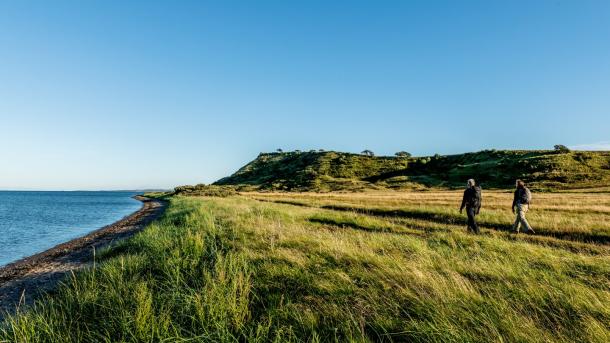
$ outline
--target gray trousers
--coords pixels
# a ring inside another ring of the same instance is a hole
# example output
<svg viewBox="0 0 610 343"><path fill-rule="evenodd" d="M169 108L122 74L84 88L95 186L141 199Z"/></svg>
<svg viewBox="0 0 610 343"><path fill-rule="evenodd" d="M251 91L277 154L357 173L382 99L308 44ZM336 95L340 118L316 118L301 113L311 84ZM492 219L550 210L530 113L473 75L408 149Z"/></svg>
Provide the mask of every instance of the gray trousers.
<svg viewBox="0 0 610 343"><path fill-rule="evenodd" d="M519 232L520 227L525 232L533 232L533 230L528 222L526 218L526 214L529 208L530 207L526 204L517 204L516 207L516 218L514 223L512 227L512 231L517 232Z"/></svg>
<svg viewBox="0 0 610 343"><path fill-rule="evenodd" d="M475 219L476 213L476 209L472 207L467 206L466 209L467 214L468 218L468 231L472 231L477 234L481 232L480 231Z"/></svg>

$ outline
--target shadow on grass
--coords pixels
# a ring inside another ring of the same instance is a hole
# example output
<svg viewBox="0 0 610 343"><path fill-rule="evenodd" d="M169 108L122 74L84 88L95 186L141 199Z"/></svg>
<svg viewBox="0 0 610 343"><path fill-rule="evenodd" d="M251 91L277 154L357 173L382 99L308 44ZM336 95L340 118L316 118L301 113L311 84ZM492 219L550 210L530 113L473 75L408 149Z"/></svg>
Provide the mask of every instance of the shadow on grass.
<svg viewBox="0 0 610 343"><path fill-rule="evenodd" d="M416 219L424 220L438 223L456 225L465 224L466 220L461 215L418 210L393 209L365 208L337 205L324 205L319 208L338 211L347 211L382 217L392 217ZM557 239L604 244L610 244L610 236L603 233L566 231L554 231L537 230L535 235L552 237ZM512 228L512 223L508 223L504 224L495 222L482 221L478 221L479 226L489 229L501 231L510 231Z"/></svg>
<svg viewBox="0 0 610 343"><path fill-rule="evenodd" d="M303 207L313 207L313 206L303 202L287 200L270 200L266 199L254 198L255 200L265 202L270 202L279 204L283 204L296 206Z"/></svg>
<svg viewBox="0 0 610 343"><path fill-rule="evenodd" d="M355 207L342 205L326 205L318 206L296 201L263 199L253 198L259 201L283 204L304 207L318 208L337 211L342 211L359 213L379 217L386 217L416 219L433 222L441 224L456 225L466 225L466 219L464 215L441 213L430 211L398 209L368 208ZM556 239L587 243L610 245L610 236L604 233L549 230L542 229L536 230L535 236L551 237ZM502 223L476 220L479 226L488 229L499 231L510 232L512 228L512 223Z"/></svg>
<svg viewBox="0 0 610 343"><path fill-rule="evenodd" d="M345 227L349 228L363 231L367 232L380 233L387 233L398 234L411 235L424 236L427 232L426 230L418 231L405 229L399 231L389 227L383 227L375 228L362 225L353 222L345 221L338 220L330 218L314 217L308 218L309 222L321 224L330 225L341 227Z"/></svg>

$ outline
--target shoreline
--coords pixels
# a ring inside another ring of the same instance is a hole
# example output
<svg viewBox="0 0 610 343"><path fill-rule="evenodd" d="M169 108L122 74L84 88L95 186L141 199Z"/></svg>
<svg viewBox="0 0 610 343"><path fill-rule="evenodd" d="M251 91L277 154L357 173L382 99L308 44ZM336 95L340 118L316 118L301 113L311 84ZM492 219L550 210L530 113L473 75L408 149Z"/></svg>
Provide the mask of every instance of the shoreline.
<svg viewBox="0 0 610 343"><path fill-rule="evenodd" d="M14 313L19 307L33 303L42 293L52 290L63 278L66 274L89 265L93 262L93 251L105 247L112 243L132 236L162 214L167 206L165 201L135 195L133 199L140 200L143 204L141 208L129 215L111 224L92 231L85 235L57 245L51 248L0 267L0 322L6 313Z"/></svg>

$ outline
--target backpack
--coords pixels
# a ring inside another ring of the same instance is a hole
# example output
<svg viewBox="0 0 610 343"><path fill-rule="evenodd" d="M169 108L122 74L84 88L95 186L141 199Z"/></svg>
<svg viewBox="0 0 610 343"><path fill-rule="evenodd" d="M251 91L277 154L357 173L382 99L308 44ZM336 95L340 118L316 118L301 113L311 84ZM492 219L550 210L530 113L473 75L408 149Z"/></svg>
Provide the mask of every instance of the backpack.
<svg viewBox="0 0 610 343"><path fill-rule="evenodd" d="M478 186L476 186L467 190L466 191L466 204L470 207L477 208L480 206L481 202L481 188Z"/></svg>
<svg viewBox="0 0 610 343"><path fill-rule="evenodd" d="M526 187L525 186L519 194L519 202L522 204L530 204L532 197L530 190Z"/></svg>
<svg viewBox="0 0 610 343"><path fill-rule="evenodd" d="M480 186L475 186L474 189L475 193L474 195L474 199L472 199L472 203L473 207L477 208L480 207L481 203L481 195L482 191Z"/></svg>

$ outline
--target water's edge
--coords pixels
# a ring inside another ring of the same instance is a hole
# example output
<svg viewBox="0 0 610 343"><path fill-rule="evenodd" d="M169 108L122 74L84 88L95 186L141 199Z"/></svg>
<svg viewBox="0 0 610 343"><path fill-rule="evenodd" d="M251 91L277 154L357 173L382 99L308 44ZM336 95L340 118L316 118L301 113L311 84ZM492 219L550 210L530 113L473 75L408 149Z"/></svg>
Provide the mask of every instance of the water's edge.
<svg viewBox="0 0 610 343"><path fill-rule="evenodd" d="M82 240L99 232L103 231L108 228L119 225L119 224L136 215L144 210L145 201L148 201L149 199L145 197L139 195L135 195L130 198L140 201L140 207L136 210L131 213L126 215L114 222L104 226L95 228L79 236L57 244L49 248L33 254L23 257L11 262L1 265L0 266L0 284L2 281L2 271L23 263L29 263L29 261L40 255L44 255L61 247L65 245L69 245L70 243Z"/></svg>
<svg viewBox="0 0 610 343"><path fill-rule="evenodd" d="M134 192L58 192L36 191L29 192L15 191L0 191L0 268L7 265L52 248L57 245L85 236L99 229L112 224L125 218L140 210L144 204L133 197L142 193Z"/></svg>
<svg viewBox="0 0 610 343"><path fill-rule="evenodd" d="M132 236L141 230L164 213L168 202L162 200L146 198L139 195L132 197L141 202L142 206L135 212L111 224L88 233L88 234L57 245L49 249L8 264L0 268L0 324L6 314L14 313L19 307L32 304L40 295L53 289L64 278L67 273L89 266L93 263L96 250L105 247Z"/></svg>

